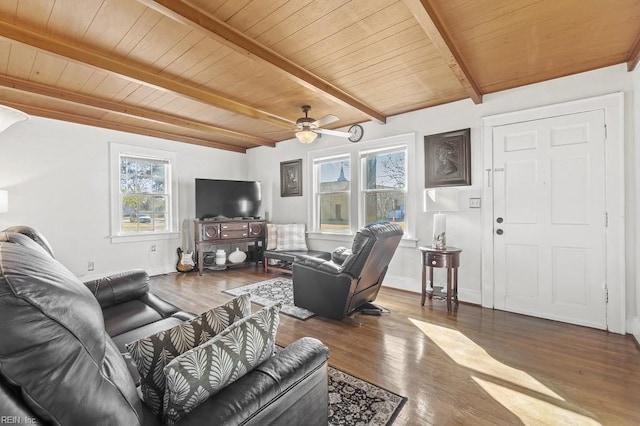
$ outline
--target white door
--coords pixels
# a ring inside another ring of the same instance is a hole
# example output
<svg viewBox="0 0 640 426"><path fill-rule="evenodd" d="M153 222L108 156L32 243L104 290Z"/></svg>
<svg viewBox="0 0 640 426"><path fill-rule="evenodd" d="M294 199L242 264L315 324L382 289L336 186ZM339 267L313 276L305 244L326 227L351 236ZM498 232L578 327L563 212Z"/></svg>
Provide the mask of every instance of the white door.
<svg viewBox="0 0 640 426"><path fill-rule="evenodd" d="M603 329L606 329L605 174L605 134L604 111L592 111L494 127L493 139L494 193L494 307L499 309Z"/></svg>

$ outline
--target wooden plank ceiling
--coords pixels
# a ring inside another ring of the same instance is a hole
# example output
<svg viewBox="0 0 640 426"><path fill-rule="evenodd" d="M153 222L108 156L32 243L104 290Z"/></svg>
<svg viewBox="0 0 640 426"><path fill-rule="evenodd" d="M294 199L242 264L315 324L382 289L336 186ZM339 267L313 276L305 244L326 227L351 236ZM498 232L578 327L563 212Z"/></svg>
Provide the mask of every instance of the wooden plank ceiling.
<svg viewBox="0 0 640 426"><path fill-rule="evenodd" d="M620 63L633 70L640 59L640 0L616 0L615 5L603 0L352 0L4 0L0 2L0 103L22 110L30 114L240 152L256 146L269 146L292 137L303 105L312 105L311 117L319 118L332 113L340 119L327 127L333 130L369 120L384 123L389 116L467 98L479 104L484 94Z"/></svg>

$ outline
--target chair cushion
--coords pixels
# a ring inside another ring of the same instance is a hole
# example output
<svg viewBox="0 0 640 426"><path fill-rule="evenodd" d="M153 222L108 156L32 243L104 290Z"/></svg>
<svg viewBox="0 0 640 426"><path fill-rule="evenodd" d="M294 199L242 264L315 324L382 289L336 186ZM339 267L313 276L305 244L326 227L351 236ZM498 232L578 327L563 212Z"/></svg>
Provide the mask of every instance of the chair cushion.
<svg viewBox="0 0 640 426"><path fill-rule="evenodd" d="M0 376L14 387L19 388L25 402L34 413L47 424L89 424L93 425L122 424L132 425L141 423L142 406L124 360L105 330L100 306L89 290L67 269L43 250L36 250L18 244L3 242L0 246Z"/></svg>
<svg viewBox="0 0 640 426"><path fill-rule="evenodd" d="M278 303L262 309L255 314L236 322L224 331L206 343L179 356L167 364L165 369L167 390L165 394L164 405L166 416L163 420L169 425L174 424L192 410L225 387L239 379L272 356L275 345L275 338L279 322L279 312L282 304Z"/></svg>
<svg viewBox="0 0 640 426"><path fill-rule="evenodd" d="M200 315L194 319L135 341L125 345L135 364L140 375L141 392L144 400L154 414L160 417L164 414L162 410L165 391L165 378L164 369L168 362L177 356L204 343L225 329L236 321L251 314L250 297L247 293L233 299L223 305L214 308Z"/></svg>

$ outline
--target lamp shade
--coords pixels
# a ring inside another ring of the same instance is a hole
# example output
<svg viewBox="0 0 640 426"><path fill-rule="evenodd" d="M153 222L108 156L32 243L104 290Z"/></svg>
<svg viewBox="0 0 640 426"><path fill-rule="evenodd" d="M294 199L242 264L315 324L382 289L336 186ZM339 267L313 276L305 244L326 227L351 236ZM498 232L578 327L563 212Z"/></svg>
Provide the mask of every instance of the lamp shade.
<svg viewBox="0 0 640 426"><path fill-rule="evenodd" d="M427 189L424 193L424 212L451 212L460 210L459 197L458 191L454 189Z"/></svg>
<svg viewBox="0 0 640 426"><path fill-rule="evenodd" d="M6 190L0 190L0 213L4 213L8 212L8 191Z"/></svg>
<svg viewBox="0 0 640 426"><path fill-rule="evenodd" d="M0 132L4 131L12 125L18 122L26 120L30 117L22 112L18 110L2 105L0 105Z"/></svg>
<svg viewBox="0 0 640 426"><path fill-rule="evenodd" d="M303 130L301 131L300 131L295 134L298 140L303 143L305 144L309 144L313 142L317 137L316 133L310 130Z"/></svg>

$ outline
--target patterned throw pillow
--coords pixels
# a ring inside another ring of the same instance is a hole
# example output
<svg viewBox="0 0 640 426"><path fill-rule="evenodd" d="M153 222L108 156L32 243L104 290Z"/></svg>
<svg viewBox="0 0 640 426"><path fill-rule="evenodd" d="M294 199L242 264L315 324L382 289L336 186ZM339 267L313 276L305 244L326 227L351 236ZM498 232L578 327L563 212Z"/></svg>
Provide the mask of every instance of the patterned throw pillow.
<svg viewBox="0 0 640 426"><path fill-rule="evenodd" d="M304 251L308 250L305 237L305 224L284 224L282 225L277 225L277 251L303 250Z"/></svg>
<svg viewBox="0 0 640 426"><path fill-rule="evenodd" d="M251 315L250 294L243 294L220 306L214 308L189 321L126 345L127 349L134 361L141 377L141 390L143 399L153 413L161 418L163 414L162 410L165 391L165 379L164 368L174 358L206 342L235 322Z"/></svg>
<svg viewBox="0 0 640 426"><path fill-rule="evenodd" d="M237 322L208 342L183 354L169 362L165 368L167 390L165 394L164 405L165 418L162 420L169 425L173 425L188 413L220 390L242 377L271 356L274 350L276 336L279 320L280 303L262 309L251 316Z"/></svg>
<svg viewBox="0 0 640 426"><path fill-rule="evenodd" d="M267 245L266 250L276 250L277 246L277 225L275 224L269 224L271 223L267 224Z"/></svg>

